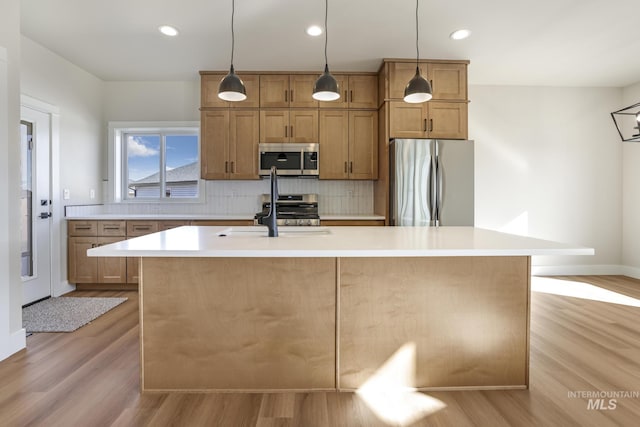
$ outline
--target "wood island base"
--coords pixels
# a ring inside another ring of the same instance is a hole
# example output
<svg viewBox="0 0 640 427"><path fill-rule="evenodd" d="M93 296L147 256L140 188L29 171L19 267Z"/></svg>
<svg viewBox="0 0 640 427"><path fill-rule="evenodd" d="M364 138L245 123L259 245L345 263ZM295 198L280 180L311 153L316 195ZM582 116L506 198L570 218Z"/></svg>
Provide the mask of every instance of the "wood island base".
<svg viewBox="0 0 640 427"><path fill-rule="evenodd" d="M418 389L503 389L528 387L529 348L530 256L453 256L449 257L397 257L293 258L143 257L140 264L141 391L241 391L354 390L361 386L394 352L407 343L414 343L416 350L415 385Z"/></svg>

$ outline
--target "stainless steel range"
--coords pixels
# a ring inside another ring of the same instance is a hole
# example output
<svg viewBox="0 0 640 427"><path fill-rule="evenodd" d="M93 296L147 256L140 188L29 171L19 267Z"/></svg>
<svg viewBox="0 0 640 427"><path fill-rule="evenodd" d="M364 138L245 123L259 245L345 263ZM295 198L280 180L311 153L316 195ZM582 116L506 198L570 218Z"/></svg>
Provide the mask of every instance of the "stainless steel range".
<svg viewBox="0 0 640 427"><path fill-rule="evenodd" d="M318 198L317 194L291 194L289 195L279 195L278 199L276 202L277 224L285 226L320 226L320 218L318 212ZM254 224L258 225L258 218L263 217L268 215L270 207L270 194L264 194L261 196L262 206L262 211L257 213L254 218Z"/></svg>

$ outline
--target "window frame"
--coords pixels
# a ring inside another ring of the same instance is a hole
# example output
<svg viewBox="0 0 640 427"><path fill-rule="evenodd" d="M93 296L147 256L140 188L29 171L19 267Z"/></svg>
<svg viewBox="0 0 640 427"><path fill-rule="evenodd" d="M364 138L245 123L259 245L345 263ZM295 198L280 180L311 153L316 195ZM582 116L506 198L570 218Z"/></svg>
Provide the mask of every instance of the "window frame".
<svg viewBox="0 0 640 427"><path fill-rule="evenodd" d="M166 169L165 158L165 135L196 135L198 139L197 165L199 171L201 162L200 123L196 121L182 121L178 122L108 122L109 156L107 197L110 203L137 204L144 203L151 204L174 203L205 203L204 181L199 176L197 181L198 189L198 196L193 198L177 198L163 197L162 190L165 186L165 171L162 166ZM128 174L127 161L126 138L127 134L145 134L161 136L160 169L161 189L160 198L127 198L128 184Z"/></svg>

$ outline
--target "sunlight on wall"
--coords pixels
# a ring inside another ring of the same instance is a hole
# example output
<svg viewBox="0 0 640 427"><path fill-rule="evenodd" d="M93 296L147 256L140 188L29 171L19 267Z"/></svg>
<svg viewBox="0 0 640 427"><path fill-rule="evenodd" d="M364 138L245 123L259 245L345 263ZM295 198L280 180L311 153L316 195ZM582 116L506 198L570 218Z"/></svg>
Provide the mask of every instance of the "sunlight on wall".
<svg viewBox="0 0 640 427"><path fill-rule="evenodd" d="M635 307L640 307L640 300L635 298L586 283L557 279L546 277L537 277L533 276L531 282L531 288L533 292L545 293L572 297Z"/></svg>
<svg viewBox="0 0 640 427"><path fill-rule="evenodd" d="M415 343L411 342L405 344L392 355L356 392L356 393L381 421L391 425L406 426L422 418L445 408L446 404L439 400L422 393L415 391L416 347Z"/></svg>
<svg viewBox="0 0 640 427"><path fill-rule="evenodd" d="M528 211L525 211L500 228L499 231L503 232L517 235L528 236L529 227L529 216Z"/></svg>

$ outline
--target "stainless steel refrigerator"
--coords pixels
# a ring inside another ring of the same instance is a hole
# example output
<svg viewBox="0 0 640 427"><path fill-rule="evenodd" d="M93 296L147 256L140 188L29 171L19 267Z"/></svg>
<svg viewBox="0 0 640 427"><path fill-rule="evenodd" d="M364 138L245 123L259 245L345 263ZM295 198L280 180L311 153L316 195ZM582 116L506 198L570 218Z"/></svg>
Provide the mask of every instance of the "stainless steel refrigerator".
<svg viewBox="0 0 640 427"><path fill-rule="evenodd" d="M393 139L390 145L390 225L406 226L474 226L474 141L461 140L410 139Z"/></svg>

